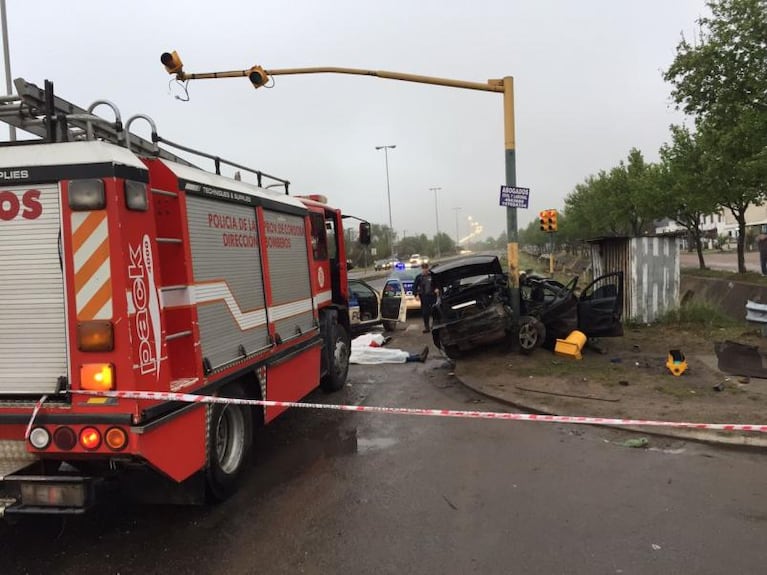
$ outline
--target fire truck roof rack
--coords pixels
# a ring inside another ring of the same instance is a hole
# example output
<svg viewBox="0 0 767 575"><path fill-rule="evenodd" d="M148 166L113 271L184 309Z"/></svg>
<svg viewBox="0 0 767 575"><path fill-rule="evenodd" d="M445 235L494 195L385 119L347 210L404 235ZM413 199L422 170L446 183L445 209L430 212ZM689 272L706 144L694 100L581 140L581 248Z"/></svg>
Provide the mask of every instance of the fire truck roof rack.
<svg viewBox="0 0 767 575"><path fill-rule="evenodd" d="M118 109L114 104L106 100L96 100L86 110L54 95L53 83L46 80L43 89L18 77L13 81L18 95L0 96L0 121L33 134L48 142L61 142L97 139L124 146L141 155L161 158L192 167L198 167L187 160L165 149L159 147L158 143L214 161L215 173L219 175L222 164L255 174L260 188L264 177L276 182L265 187L282 186L288 195L290 181L224 159L220 157L180 145L159 136L153 121L146 115L138 114L130 118L124 126ZM129 132L130 125L137 119L145 119L150 125L152 132L150 141ZM116 119L111 121L94 114L92 110L101 105L106 105L112 109ZM234 179L240 179L237 172Z"/></svg>

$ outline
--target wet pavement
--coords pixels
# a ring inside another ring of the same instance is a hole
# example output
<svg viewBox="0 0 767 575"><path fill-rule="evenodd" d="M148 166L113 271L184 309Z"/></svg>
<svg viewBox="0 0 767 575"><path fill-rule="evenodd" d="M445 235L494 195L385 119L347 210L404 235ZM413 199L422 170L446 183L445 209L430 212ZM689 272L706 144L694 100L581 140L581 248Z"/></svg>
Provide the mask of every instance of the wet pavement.
<svg viewBox="0 0 767 575"><path fill-rule="evenodd" d="M111 502L85 517L29 519L13 525L0 524L0 573L116 574L141 573L449 573L756 573L764 571L763 535L767 524L767 463L759 453L722 450L680 441L652 440L649 449L631 449L620 444L634 435L608 429L521 422L464 420L323 411L293 410L263 431L256 444L258 454L239 494L215 507L132 506ZM434 350L426 364L351 367L349 386L337 394L314 393L308 400L399 407L498 410L506 409L464 388ZM392 345L413 351L427 341L412 318L410 331L395 333Z"/></svg>

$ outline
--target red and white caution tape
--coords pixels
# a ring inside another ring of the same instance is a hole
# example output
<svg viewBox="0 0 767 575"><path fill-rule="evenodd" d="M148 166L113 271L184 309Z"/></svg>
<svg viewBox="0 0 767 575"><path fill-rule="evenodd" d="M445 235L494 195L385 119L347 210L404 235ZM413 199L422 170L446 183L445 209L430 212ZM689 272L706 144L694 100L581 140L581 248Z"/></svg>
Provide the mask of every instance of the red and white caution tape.
<svg viewBox="0 0 767 575"><path fill-rule="evenodd" d="M457 418L526 421L575 424L591 424L621 426L663 427L738 432L746 431L767 433L767 424L738 424L679 422L633 419L553 415L438 409L425 409L313 403L246 399L166 392L112 391L94 391L72 390L68 393L127 399L174 401L190 403L199 403L262 406L292 408L317 409L340 411Z"/></svg>

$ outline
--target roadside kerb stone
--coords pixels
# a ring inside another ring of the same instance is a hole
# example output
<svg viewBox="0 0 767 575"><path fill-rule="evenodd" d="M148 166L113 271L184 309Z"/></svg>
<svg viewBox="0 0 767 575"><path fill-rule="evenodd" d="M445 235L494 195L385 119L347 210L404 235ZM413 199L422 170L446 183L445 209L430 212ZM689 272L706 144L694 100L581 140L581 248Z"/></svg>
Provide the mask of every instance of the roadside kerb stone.
<svg viewBox="0 0 767 575"><path fill-rule="evenodd" d="M650 435L728 446L762 448L767 448L767 434L759 432L748 433L730 432L723 432L712 430L704 430L632 426L621 426L606 424L587 424L595 425ZM560 415L539 404L532 401L521 402L517 399L511 400L498 391L489 391L481 383L470 376L459 372L460 361L454 371L456 379L463 385L481 395L509 406L533 413L544 415ZM585 416L589 415L584 408L584 413L578 414Z"/></svg>

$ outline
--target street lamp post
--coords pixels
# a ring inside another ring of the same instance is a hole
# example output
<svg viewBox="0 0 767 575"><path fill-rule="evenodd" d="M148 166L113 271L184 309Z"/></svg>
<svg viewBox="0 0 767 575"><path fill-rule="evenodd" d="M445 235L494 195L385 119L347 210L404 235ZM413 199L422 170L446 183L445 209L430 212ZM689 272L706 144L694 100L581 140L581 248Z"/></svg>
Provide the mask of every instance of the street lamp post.
<svg viewBox="0 0 767 575"><path fill-rule="evenodd" d="M440 241L439 234L440 236L439 224L438 207L437 192L441 190L441 187L431 187L430 190L434 192L435 204L436 230L436 234L435 239L436 239L437 259L440 259L441 255L440 245Z"/></svg>
<svg viewBox="0 0 767 575"><path fill-rule="evenodd" d="M379 150L383 149L385 154L386 177L388 206L389 224L389 229L388 233L389 237L390 256L394 255L393 246L393 230L392 215L390 189L389 173L388 160L388 150L396 148L396 145L385 145L383 146L376 146L375 149Z"/></svg>
<svg viewBox="0 0 767 575"><path fill-rule="evenodd" d="M6 4L5 0L0 0L0 16L1 20L4 57L4 64L6 84L6 91L9 96L13 95L12 88L10 62L7 17ZM15 127L11 125L9 128L9 136L11 141L16 141L16 132Z"/></svg>

